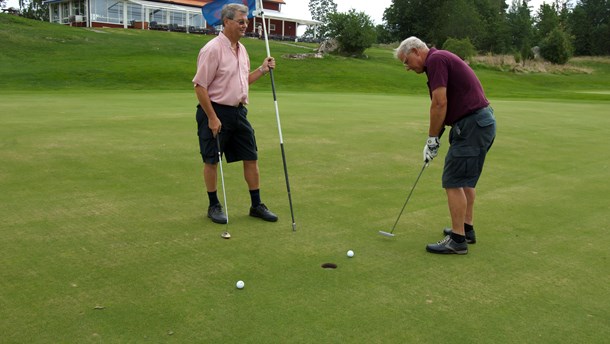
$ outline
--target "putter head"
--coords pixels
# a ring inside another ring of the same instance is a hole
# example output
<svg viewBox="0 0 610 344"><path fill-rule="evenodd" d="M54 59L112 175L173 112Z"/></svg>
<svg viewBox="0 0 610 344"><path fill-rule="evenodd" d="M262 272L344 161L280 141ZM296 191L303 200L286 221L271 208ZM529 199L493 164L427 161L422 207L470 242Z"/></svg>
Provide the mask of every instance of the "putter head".
<svg viewBox="0 0 610 344"><path fill-rule="evenodd" d="M230 239L231 237L230 233L227 231L226 231L222 233L221 236L224 239Z"/></svg>
<svg viewBox="0 0 610 344"><path fill-rule="evenodd" d="M383 231L379 231L379 234L390 237L394 237L395 235L392 233L387 232Z"/></svg>

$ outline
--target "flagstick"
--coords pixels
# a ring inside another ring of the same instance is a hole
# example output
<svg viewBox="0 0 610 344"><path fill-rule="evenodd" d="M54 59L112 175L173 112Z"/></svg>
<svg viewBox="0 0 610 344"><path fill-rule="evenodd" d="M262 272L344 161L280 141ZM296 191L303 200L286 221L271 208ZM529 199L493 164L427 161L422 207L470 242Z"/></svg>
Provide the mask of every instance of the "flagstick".
<svg viewBox="0 0 610 344"><path fill-rule="evenodd" d="M278 104L275 90L273 69L271 68L269 69L274 102L277 122L278 128L281 151L282 158L285 178L290 209L292 220L292 227L293 231L296 231L296 226L292 202L290 186L284 147ZM260 12L262 20L264 36L267 54L267 57L271 57L265 20L264 13L261 0L256 2L260 5Z"/></svg>

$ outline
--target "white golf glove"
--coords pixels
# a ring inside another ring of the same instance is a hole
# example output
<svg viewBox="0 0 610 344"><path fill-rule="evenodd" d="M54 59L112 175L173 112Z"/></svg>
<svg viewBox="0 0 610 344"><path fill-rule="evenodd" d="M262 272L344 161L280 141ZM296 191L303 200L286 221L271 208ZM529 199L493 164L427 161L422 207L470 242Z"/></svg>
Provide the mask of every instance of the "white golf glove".
<svg viewBox="0 0 610 344"><path fill-rule="evenodd" d="M431 161L437 156L440 145L439 138L435 136L430 136L427 140L425 147L424 145L423 155L423 159L425 163L429 163Z"/></svg>

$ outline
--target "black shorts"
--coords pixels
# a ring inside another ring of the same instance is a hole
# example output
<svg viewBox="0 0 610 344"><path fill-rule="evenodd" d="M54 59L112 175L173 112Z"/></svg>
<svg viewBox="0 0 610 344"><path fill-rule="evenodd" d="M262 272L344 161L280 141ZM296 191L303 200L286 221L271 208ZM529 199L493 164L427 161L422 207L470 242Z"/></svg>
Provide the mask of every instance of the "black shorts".
<svg viewBox="0 0 610 344"><path fill-rule="evenodd" d="M215 111L222 125L219 137L221 151L224 155L228 163L245 160L258 160L256 141L253 128L247 119L247 109L242 104L238 107L228 106L212 103ZM204 163L214 164L218 162L218 155L217 142L208 126L208 120L207 116L199 104L196 113L200 151Z"/></svg>
<svg viewBox="0 0 610 344"><path fill-rule="evenodd" d="M442 179L442 184L443 188L475 187L481 174L486 155L493 143L496 133L496 123L492 108L488 106L477 111L468 116L461 119L454 124L451 129L449 138L450 146L445 161Z"/></svg>

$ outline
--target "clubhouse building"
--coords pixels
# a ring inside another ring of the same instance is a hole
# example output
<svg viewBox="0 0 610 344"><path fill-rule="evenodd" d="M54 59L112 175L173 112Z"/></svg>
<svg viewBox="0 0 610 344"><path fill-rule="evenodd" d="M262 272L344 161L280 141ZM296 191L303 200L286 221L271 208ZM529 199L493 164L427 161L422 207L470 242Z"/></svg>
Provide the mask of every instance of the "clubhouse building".
<svg viewBox="0 0 610 344"><path fill-rule="evenodd" d="M192 33L214 34L218 28L208 26L200 8L213 0L47 0L50 22L73 26L86 27L107 27L133 29L174 31ZM302 25L313 26L320 24L318 21L294 18L284 15L281 11L282 5L286 5L285 0L262 0L266 22L265 24L270 38L275 39L294 40L297 35L297 28ZM258 16L251 21L247 30L248 36L260 36L262 32L262 19ZM290 0L294 1L305 1L303 0Z"/></svg>

